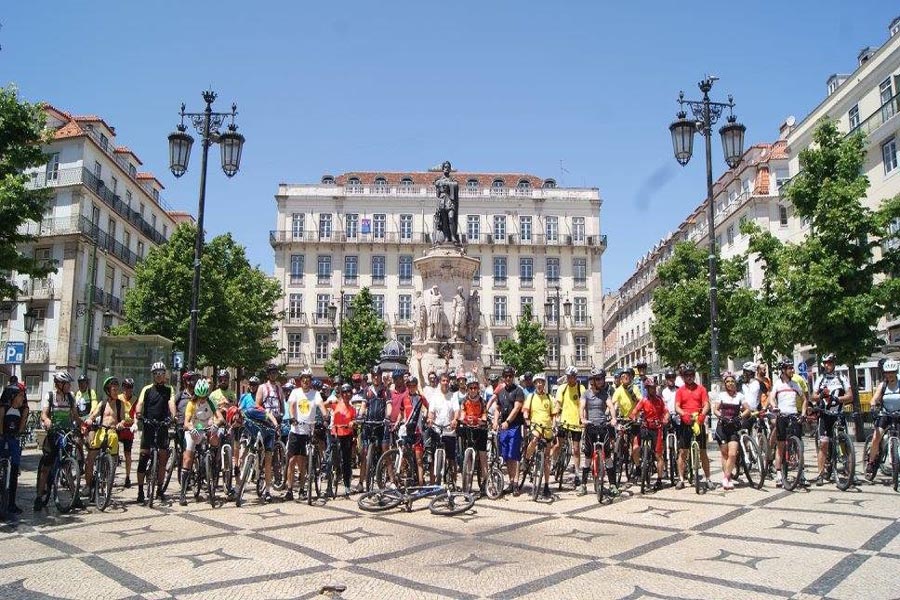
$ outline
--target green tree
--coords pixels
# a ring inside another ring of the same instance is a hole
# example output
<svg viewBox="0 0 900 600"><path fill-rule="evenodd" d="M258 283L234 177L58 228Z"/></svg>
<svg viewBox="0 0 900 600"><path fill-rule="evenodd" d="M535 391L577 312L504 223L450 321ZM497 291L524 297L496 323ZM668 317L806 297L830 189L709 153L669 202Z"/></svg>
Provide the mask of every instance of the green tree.
<svg viewBox="0 0 900 600"><path fill-rule="evenodd" d="M279 316L273 307L282 296L281 286L260 270L250 265L244 247L236 243L229 233L214 237L205 244L201 265L198 331L198 365L235 366L255 370L278 353L278 346L273 337ZM176 348L186 348L188 342L193 262L196 225L183 223L175 230L167 243L153 248L137 266L134 287L127 292L125 300L125 324L115 331L122 334L159 334L173 340Z"/></svg>
<svg viewBox="0 0 900 600"><path fill-rule="evenodd" d="M377 315L369 288L365 287L351 300L349 313L344 316L340 343L324 366L326 372L333 377L340 377L347 381L354 372L367 373L380 359L381 352L386 342L386 322Z"/></svg>
<svg viewBox="0 0 900 600"><path fill-rule="evenodd" d="M536 372L543 370L544 359L547 353L547 341L541 324L533 318L531 304L524 304L521 317L516 326L516 334L514 339L501 340L496 346L501 355L504 363L514 368L517 373Z"/></svg>
<svg viewBox="0 0 900 600"><path fill-rule="evenodd" d="M650 330L661 359L671 365L683 362L692 363L702 372L709 372L711 367L709 297L709 275L707 250L689 241L682 241L675 245L672 257L658 267L659 286L654 290L652 302L654 319ZM718 283L719 333L718 340L720 357L735 356L737 348L734 336L735 314L747 306L752 292L743 287L746 260L740 256L726 260L718 260Z"/></svg>
<svg viewBox="0 0 900 600"><path fill-rule="evenodd" d="M26 169L39 166L47 162L40 145L49 139L45 126L45 116L41 105L20 101L16 87L0 88L0 273L17 272L37 279L57 270L53 265L38 261L22 252L22 244L36 240L36 236L20 232L20 226L29 221L41 221L47 206L50 191L46 188L31 190L26 189L27 176L22 172ZM0 300L14 299L19 291L13 280L3 274L0 278Z"/></svg>
<svg viewBox="0 0 900 600"><path fill-rule="evenodd" d="M801 170L786 189L785 196L794 205L797 216L809 220L811 233L800 243L786 245L780 272L786 293L781 307L795 327L796 342L814 345L821 352L834 352L853 374L858 363L879 349L885 343L878 337L876 327L880 318L900 305L900 289L897 282L898 260L896 247L883 252L883 241L897 234L889 232L889 225L900 219L900 201L894 197L873 211L863 204L869 182L863 171L867 145L861 133L847 137L839 131L834 121L826 120L819 125L813 136L813 145L801 151L799 157ZM855 410L860 409L855 377L850 376ZM856 429L857 437L861 442L863 433L860 417Z"/></svg>

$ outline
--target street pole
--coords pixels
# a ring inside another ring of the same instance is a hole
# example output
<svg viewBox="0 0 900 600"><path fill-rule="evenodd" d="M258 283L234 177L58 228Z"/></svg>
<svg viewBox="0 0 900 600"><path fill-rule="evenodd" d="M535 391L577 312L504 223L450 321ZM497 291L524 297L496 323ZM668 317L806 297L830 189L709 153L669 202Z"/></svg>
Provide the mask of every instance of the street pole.
<svg viewBox="0 0 900 600"><path fill-rule="evenodd" d="M557 334L556 338L557 346L557 387L559 382L562 377L561 364L561 305L560 303L561 299L559 286L557 286L555 290L556 291L555 304L557 328Z"/></svg>
<svg viewBox="0 0 900 600"><path fill-rule="evenodd" d="M340 307L338 335L338 378L342 377L343 357L343 350L342 346L343 338L343 326L344 304L344 291L342 288L340 291L341 298L340 299Z"/></svg>
<svg viewBox="0 0 900 600"><path fill-rule="evenodd" d="M709 92L712 86L712 79L706 79L700 84L700 88L703 93L703 126L705 142L709 240L708 239L709 287L710 311L711 379L710 384L719 380L720 372L718 341L717 272L715 228L715 205L713 192L712 149L711 137L712 119Z"/></svg>
<svg viewBox="0 0 900 600"><path fill-rule="evenodd" d="M197 229L195 245L189 332L187 366L190 371L196 368L198 340L199 299L201 268L201 262L204 239L204 218L208 156L209 148L211 144L210 135L210 123L212 112L212 103L216 98L216 93L207 90L203 95L204 101L207 103L203 118L201 170L197 220Z"/></svg>
<svg viewBox="0 0 900 600"><path fill-rule="evenodd" d="M82 351L81 364L81 373L86 375L88 368L89 351L92 344L93 330L93 307L96 277L97 242L93 241L92 250L89 261L89 270L88 283L85 295L86 304L85 311L85 325L86 329Z"/></svg>

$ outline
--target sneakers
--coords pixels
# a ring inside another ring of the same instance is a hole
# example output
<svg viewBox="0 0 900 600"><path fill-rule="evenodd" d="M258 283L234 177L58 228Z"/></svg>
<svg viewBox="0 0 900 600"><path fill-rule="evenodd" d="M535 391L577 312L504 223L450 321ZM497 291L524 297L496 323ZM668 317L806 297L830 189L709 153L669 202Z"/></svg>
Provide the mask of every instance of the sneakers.
<svg viewBox="0 0 900 600"><path fill-rule="evenodd" d="M521 487L519 486L514 486L514 487L512 492L514 497L516 497L520 496L521 492Z"/></svg>
<svg viewBox="0 0 900 600"><path fill-rule="evenodd" d="M683 490L685 487L685 483L683 479L680 479L675 486L677 490Z"/></svg>
<svg viewBox="0 0 900 600"><path fill-rule="evenodd" d="M23 513L21 512L23 512L21 508L14 504L7 508L8 513L9 513L13 515L18 515Z"/></svg>
<svg viewBox="0 0 900 600"><path fill-rule="evenodd" d="M33 505L33 510L34 512L38 512L42 510L44 505L40 498L35 498Z"/></svg>
<svg viewBox="0 0 900 600"><path fill-rule="evenodd" d="M574 484L577 489L580 486L582 486L582 482L581 482L579 477L576 475L574 480Z"/></svg>
<svg viewBox="0 0 900 600"><path fill-rule="evenodd" d="M819 487L823 486L825 482L825 477L823 474L819 474L819 475L816 480L816 486Z"/></svg>
<svg viewBox="0 0 900 600"><path fill-rule="evenodd" d="M866 471L865 476L866 481L870 483L874 482L876 475L876 466L872 464L868 464Z"/></svg>
<svg viewBox="0 0 900 600"><path fill-rule="evenodd" d="M185 507L183 506L187 506L187 501L185 496L183 495L181 495L179 501L179 505Z"/></svg>
<svg viewBox="0 0 900 600"><path fill-rule="evenodd" d="M263 502L267 504L273 502L273 498L270 492L266 491L263 497Z"/></svg>
<svg viewBox="0 0 900 600"><path fill-rule="evenodd" d="M618 489L615 485L611 485L609 489L609 495L614 498L619 496L620 495L620 491Z"/></svg>
<svg viewBox="0 0 900 600"><path fill-rule="evenodd" d="M513 483L509 483L504 489L502 493L505 495L514 493L516 487Z"/></svg>
<svg viewBox="0 0 900 600"><path fill-rule="evenodd" d="M578 488L577 494L578 496L582 496L586 495L587 491L586 486L585 484L581 484Z"/></svg>
<svg viewBox="0 0 900 600"><path fill-rule="evenodd" d="M285 494L283 498L284 501L291 501L294 499L293 492L292 490L288 490Z"/></svg>
<svg viewBox="0 0 900 600"><path fill-rule="evenodd" d="M545 484L543 490L543 496L546 498L551 498L552 496L550 489L548 484Z"/></svg>
<svg viewBox="0 0 900 600"><path fill-rule="evenodd" d="M144 504L146 500L145 497L143 489L139 489L137 497L137 503L142 504Z"/></svg>
<svg viewBox="0 0 900 600"><path fill-rule="evenodd" d="M128 490L131 486L131 482L130 477L126 476L124 484L124 488Z"/></svg>

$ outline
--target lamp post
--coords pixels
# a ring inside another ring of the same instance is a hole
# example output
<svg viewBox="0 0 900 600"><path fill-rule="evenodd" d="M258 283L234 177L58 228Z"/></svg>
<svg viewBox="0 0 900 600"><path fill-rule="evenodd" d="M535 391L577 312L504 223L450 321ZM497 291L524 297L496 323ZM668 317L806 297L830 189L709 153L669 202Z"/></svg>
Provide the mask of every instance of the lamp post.
<svg viewBox="0 0 900 600"><path fill-rule="evenodd" d="M208 90L201 95L206 103L205 111L198 113L185 112L185 104L181 104L181 122L169 137L170 169L176 178L181 177L187 170L191 149L194 139L186 131L184 120L186 116L201 137L202 152L196 238L195 244L188 347L187 368L194 370L197 360L200 275L204 230L204 215L208 154L211 143L219 143L221 150L221 162L223 171L229 178L235 175L239 169L243 144L245 140L244 136L238 132L234 120L237 114L236 104L232 104L231 113L221 113L212 111L212 104L217 97L215 92ZM224 133L220 133L219 129L230 116L231 122Z"/></svg>
<svg viewBox="0 0 900 600"><path fill-rule="evenodd" d="M745 126L737 122L733 112L734 102L730 94L727 103L713 102L708 95L717 77L708 76L697 84L703 95L702 100L685 100L683 91L679 93L678 101L680 108L675 121L669 126L676 160L683 166L689 162L693 151L693 134L698 130L705 138L708 216L709 277L711 355L711 380L717 383L720 373L718 338L717 267L715 232L715 205L713 193L712 154L712 127L717 123L726 107L729 112L726 123L719 131L722 141L725 161L730 168L734 168L740 163L743 152ZM685 104L690 110L693 118L689 119L685 110Z"/></svg>
<svg viewBox="0 0 900 600"><path fill-rule="evenodd" d="M554 314L556 319L556 344L557 382L562 377L561 362L561 325L560 304L561 300L560 291L560 287L557 285L552 288L556 295L548 296L544 304L545 314ZM570 317L572 302L567 298L562 304L565 317Z"/></svg>
<svg viewBox="0 0 900 600"><path fill-rule="evenodd" d="M26 363L27 361L27 356L31 349L30 342L32 334L36 326L37 320L37 314L32 309L31 303L29 304L24 315L23 314L24 329L26 333ZM22 381L24 382L25 377L24 374L24 365L20 367L21 371Z"/></svg>
<svg viewBox="0 0 900 600"><path fill-rule="evenodd" d="M343 340L343 320L345 315L350 319L353 313L352 308L349 304L345 308L345 295L343 289L340 292L340 310L338 315L338 307L333 302L328 305L328 316L333 326L333 332L337 334L338 352L338 377L343 378L343 350L342 346Z"/></svg>

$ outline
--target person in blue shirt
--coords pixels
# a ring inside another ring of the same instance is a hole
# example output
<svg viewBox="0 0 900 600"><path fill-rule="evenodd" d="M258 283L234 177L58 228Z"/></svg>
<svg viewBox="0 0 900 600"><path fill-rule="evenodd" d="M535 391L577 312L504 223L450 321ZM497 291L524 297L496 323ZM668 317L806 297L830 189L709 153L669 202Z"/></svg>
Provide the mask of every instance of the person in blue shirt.
<svg viewBox="0 0 900 600"><path fill-rule="evenodd" d="M239 406L240 411L244 412L253 408L256 406L256 394L260 384L259 378L255 376L251 376L248 381L249 387L248 391L243 394L240 399Z"/></svg>

